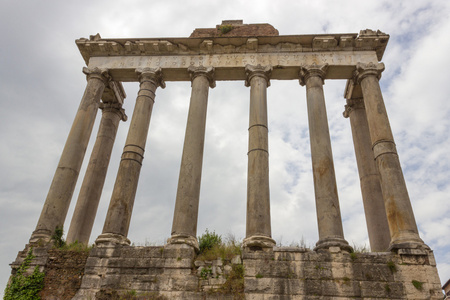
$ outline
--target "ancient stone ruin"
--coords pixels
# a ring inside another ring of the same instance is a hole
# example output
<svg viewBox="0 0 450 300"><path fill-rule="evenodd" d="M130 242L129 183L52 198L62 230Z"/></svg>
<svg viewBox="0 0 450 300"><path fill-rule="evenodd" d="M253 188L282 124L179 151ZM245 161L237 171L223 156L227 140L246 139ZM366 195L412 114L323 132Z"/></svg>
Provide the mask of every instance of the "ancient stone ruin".
<svg viewBox="0 0 450 300"><path fill-rule="evenodd" d="M103 230L82 267L81 286L75 290L75 299L113 299L126 292L147 293L170 299L233 299L237 297L255 299L443 299L432 250L420 238L403 175L379 83L385 65L381 61L390 36L380 31L362 30L359 34L281 35L269 24L245 24L241 21L225 21L215 28L196 29L189 38L104 39L98 34L87 39L81 38L76 43L87 65L83 70L87 77L87 86L68 137L37 225L26 248L33 246L36 258L32 263L45 269L52 259L47 250L54 231L64 223L98 109L102 109L101 123L67 236L67 241L88 244L119 123L128 119L122 108L125 96L121 82L139 81L140 86ZM242 81L250 90L249 139L246 232L241 255L229 260L196 261L197 242L197 223L208 95L208 91L224 80ZM314 249L286 247L277 247L271 235L268 159L267 89L271 80L297 80L306 90L319 238ZM191 81L192 89L171 236L164 247L133 247L127 237L157 87L165 88L165 81ZM344 116L350 120L371 249L371 253L355 253L344 237L337 190L323 88L324 80L346 79ZM240 269L241 292L224 288ZM23 250L12 265L14 273L27 251Z"/></svg>

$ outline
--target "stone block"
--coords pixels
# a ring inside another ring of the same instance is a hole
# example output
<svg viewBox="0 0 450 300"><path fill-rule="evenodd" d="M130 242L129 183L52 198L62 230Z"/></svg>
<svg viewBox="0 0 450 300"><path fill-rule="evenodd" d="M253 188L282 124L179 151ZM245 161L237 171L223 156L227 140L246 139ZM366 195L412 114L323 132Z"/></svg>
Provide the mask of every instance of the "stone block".
<svg viewBox="0 0 450 300"><path fill-rule="evenodd" d="M82 287L85 289L99 289L100 287L101 282L102 278L100 276L96 275L89 275L85 274L83 277L82 282Z"/></svg>
<svg viewBox="0 0 450 300"><path fill-rule="evenodd" d="M265 251L253 251L246 249L244 249L242 254L242 258L245 260L249 260L253 259L258 260L274 260L274 252L272 251L267 252Z"/></svg>
<svg viewBox="0 0 450 300"><path fill-rule="evenodd" d="M186 276L191 274L192 272L192 270L190 269L182 269L168 268L164 268L164 270L163 274L167 276Z"/></svg>
<svg viewBox="0 0 450 300"><path fill-rule="evenodd" d="M178 257L176 258L166 258L164 262L164 267L167 268L188 268L188 269L192 268L192 260L189 258L184 258Z"/></svg>
<svg viewBox="0 0 450 300"><path fill-rule="evenodd" d="M385 282L389 281L393 281L394 278L393 273L389 268L387 264L387 263L383 265L377 264L364 264L361 268L361 274L363 278L359 279L362 280L381 281Z"/></svg>
<svg viewBox="0 0 450 300"><path fill-rule="evenodd" d="M106 274L107 272L107 268L105 267L94 267L96 268L90 267L86 267L84 273L86 275L93 275Z"/></svg>
<svg viewBox="0 0 450 300"><path fill-rule="evenodd" d="M332 267L330 263L317 261L317 262L306 264L303 268L303 277L307 279L331 279L333 278Z"/></svg>
<svg viewBox="0 0 450 300"><path fill-rule="evenodd" d="M135 267L133 268L122 268L119 270L115 269L113 269L118 271L117 274L125 275L129 274L138 275L148 275L149 271L149 268L143 268ZM109 272L108 274L110 274Z"/></svg>
<svg viewBox="0 0 450 300"><path fill-rule="evenodd" d="M102 278L100 286L101 289L116 289L120 286L121 276L122 275L116 274L108 274Z"/></svg>
<svg viewBox="0 0 450 300"><path fill-rule="evenodd" d="M118 246L114 247L94 247L90 252L90 257L99 257L101 258L106 257L104 258L111 257L120 257L121 255L122 246Z"/></svg>
<svg viewBox="0 0 450 300"><path fill-rule="evenodd" d="M327 280L323 280L322 285L323 292L322 295L327 296L338 296L349 297L353 298L362 296L361 294L359 282L354 281L349 278L342 278L344 279Z"/></svg>
<svg viewBox="0 0 450 300"><path fill-rule="evenodd" d="M165 259L159 258L150 258L146 257L148 258L140 258L134 259L134 261L135 267L146 268L163 268L165 265Z"/></svg>
<svg viewBox="0 0 450 300"><path fill-rule="evenodd" d="M296 295L303 294L305 287L305 282L304 280L296 279L282 278L278 278L274 280L273 285L271 291L273 294L288 295Z"/></svg>
<svg viewBox="0 0 450 300"><path fill-rule="evenodd" d="M361 281L360 284L361 295L364 299L369 298L377 298L381 297L389 299L400 299L404 297L403 287L402 283L388 282Z"/></svg>
<svg viewBox="0 0 450 300"><path fill-rule="evenodd" d="M168 244L164 246L163 257L166 258L179 258L177 257L193 259L195 256L195 252L194 248L185 244Z"/></svg>
<svg viewBox="0 0 450 300"><path fill-rule="evenodd" d="M245 289L245 293L250 293L254 292L263 293L268 293L270 292L273 285L273 279L271 278L253 278L245 277L244 282Z"/></svg>
<svg viewBox="0 0 450 300"><path fill-rule="evenodd" d="M197 291L198 287L198 277L194 275L190 275L184 274L184 276L178 276L174 275L168 276L165 274L159 277L159 285L161 291Z"/></svg>
<svg viewBox="0 0 450 300"><path fill-rule="evenodd" d="M353 278L353 265L349 263L336 262L332 262L331 265L332 277L338 279L346 277Z"/></svg>
<svg viewBox="0 0 450 300"><path fill-rule="evenodd" d="M304 282L305 289L304 293L306 294L304 295L322 295L322 280L313 279L309 279L307 278Z"/></svg>
<svg viewBox="0 0 450 300"><path fill-rule="evenodd" d="M212 285L217 285L215 286L222 285L226 282L226 279L224 278L210 278L209 280L209 284Z"/></svg>

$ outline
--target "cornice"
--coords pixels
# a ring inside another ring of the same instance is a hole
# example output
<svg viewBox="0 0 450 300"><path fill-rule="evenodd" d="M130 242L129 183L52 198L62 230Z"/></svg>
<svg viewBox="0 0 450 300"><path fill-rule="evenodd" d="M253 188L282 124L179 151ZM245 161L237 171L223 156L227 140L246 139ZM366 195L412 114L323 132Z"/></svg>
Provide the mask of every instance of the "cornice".
<svg viewBox="0 0 450 300"><path fill-rule="evenodd" d="M350 51L375 51L380 62L381 60L390 36L380 31L362 30L359 34L354 33L344 34L300 35L272 36L244 37L186 38L159 38L107 39L101 38L99 34L92 36L88 39L82 38L75 41L87 65L90 57L109 56L143 56L176 55L221 54L248 53L278 53L311 52Z"/></svg>

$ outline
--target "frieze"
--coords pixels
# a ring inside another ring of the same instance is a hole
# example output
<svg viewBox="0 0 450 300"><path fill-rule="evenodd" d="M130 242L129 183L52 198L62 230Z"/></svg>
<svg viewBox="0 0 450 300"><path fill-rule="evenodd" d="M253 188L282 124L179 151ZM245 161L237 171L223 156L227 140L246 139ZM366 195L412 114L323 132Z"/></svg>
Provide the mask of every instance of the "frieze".
<svg viewBox="0 0 450 300"><path fill-rule="evenodd" d="M330 65L326 79L351 79L357 63L377 63L377 58L375 52L330 51L320 53L316 52L248 53L237 53L192 55L126 56L92 57L89 63L89 68L107 68L113 76L114 80L123 81L132 81L136 80L134 73L135 68L162 68L166 81L190 81L189 75L186 70L190 67L214 67L216 71L216 80L241 80L245 79L244 69L246 65L254 65L273 66L272 79L297 79L300 67L306 65L321 65L326 64Z"/></svg>

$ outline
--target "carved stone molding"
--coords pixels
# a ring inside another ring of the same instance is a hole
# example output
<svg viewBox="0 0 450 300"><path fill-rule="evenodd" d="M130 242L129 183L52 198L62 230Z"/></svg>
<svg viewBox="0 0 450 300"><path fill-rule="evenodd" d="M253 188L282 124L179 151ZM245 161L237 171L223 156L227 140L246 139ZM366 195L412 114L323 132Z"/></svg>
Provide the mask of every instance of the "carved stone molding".
<svg viewBox="0 0 450 300"><path fill-rule="evenodd" d="M214 67L202 67L204 66L197 67L191 66L187 68L190 75L191 81L192 82L196 77L201 76L203 76L207 78L209 82L211 88L214 88L216 85L214 75L214 71L215 71Z"/></svg>
<svg viewBox="0 0 450 300"><path fill-rule="evenodd" d="M353 99L347 99L347 104L344 106L345 108L343 115L345 118L348 118L350 114L353 110L360 109L364 109L365 107L363 98L357 98Z"/></svg>
<svg viewBox="0 0 450 300"><path fill-rule="evenodd" d="M252 236L243 240L243 248L252 247L271 248L273 248L276 244L276 243L272 238L265 236L261 236L257 235L259 236Z"/></svg>
<svg viewBox="0 0 450 300"><path fill-rule="evenodd" d="M105 247L119 245L128 246L131 244L130 240L122 235L118 234L110 233L101 233L97 238L94 244L98 247Z"/></svg>
<svg viewBox="0 0 450 300"><path fill-rule="evenodd" d="M299 75L299 79L300 85L304 86L309 78L315 76L317 76L321 78L323 83L328 68L328 64L324 64L322 65L317 65L303 66L300 68Z"/></svg>
<svg viewBox="0 0 450 300"><path fill-rule="evenodd" d="M101 102L99 106L99 110L100 109L104 112L113 112L117 114L118 114L122 121L127 121L128 117L125 113L125 111L122 107L122 104L115 102Z"/></svg>
<svg viewBox="0 0 450 300"><path fill-rule="evenodd" d="M82 73L83 72L86 76L88 81L89 80L93 78L101 80L106 86L112 79L112 78L109 73L109 70L107 69L103 69L95 67L96 68L91 68L83 67Z"/></svg>
<svg viewBox="0 0 450 300"><path fill-rule="evenodd" d="M384 71L385 67L384 63L376 63L378 64L370 63L366 64L362 63L357 63L356 68L354 72L353 79L355 83L356 84L360 84L360 83L365 77L370 76L374 76L378 79L382 78L381 77L381 73Z"/></svg>
<svg viewBox="0 0 450 300"><path fill-rule="evenodd" d="M272 66L261 66L259 63L257 66L251 65L246 65L245 69L246 75L245 86L248 87L250 86L251 80L254 77L260 77L266 80L267 86L270 86L270 78L272 70Z"/></svg>
<svg viewBox="0 0 450 300"><path fill-rule="evenodd" d="M171 236L167 241L168 244L185 244L191 246L197 251L199 251L199 246L198 242L196 238L192 236L183 234L175 234Z"/></svg>
<svg viewBox="0 0 450 300"><path fill-rule="evenodd" d="M106 39L97 34L89 39L82 38L75 41L84 59L88 64L91 57L108 56L187 55L196 55L204 53L229 54L257 52L262 53L275 53L333 51L375 51L379 61L381 60L390 36L382 32L366 29L358 33L320 35L274 36L258 36L258 38L246 36L230 36L225 39L221 36L216 36L184 38L133 39Z"/></svg>
<svg viewBox="0 0 450 300"><path fill-rule="evenodd" d="M135 70L139 77L138 78L141 83L144 81L150 81L154 82L156 86L161 86L159 87L164 88L166 87L165 83L163 79L162 72L161 68L154 69L152 68L139 68Z"/></svg>

